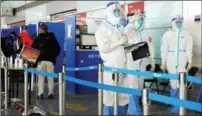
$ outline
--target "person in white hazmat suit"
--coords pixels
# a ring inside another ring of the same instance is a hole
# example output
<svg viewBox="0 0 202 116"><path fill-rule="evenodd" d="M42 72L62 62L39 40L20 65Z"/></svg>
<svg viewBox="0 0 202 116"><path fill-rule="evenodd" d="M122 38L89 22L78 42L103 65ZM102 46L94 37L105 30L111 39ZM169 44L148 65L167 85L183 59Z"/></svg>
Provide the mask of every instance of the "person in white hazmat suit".
<svg viewBox="0 0 202 116"><path fill-rule="evenodd" d="M136 11L135 12L135 13L131 20L130 19L129 23L125 28L125 33L128 37L128 43L130 44L134 44L142 42L147 42L149 47L150 55L150 57L141 59L134 61L133 60L132 55L131 53L127 53L127 68L130 70L134 70L145 71L146 69L146 65L151 64L151 69L149 70L153 71L155 69L154 54L154 50L152 42L152 39L149 35L148 37L146 31L144 31L144 22L145 14L144 12ZM140 106L139 103L140 96L130 95L129 96L129 102L127 114L132 115L142 115L142 111ZM144 78L142 77L132 75L128 75L129 86L130 88L139 89L143 89Z"/></svg>
<svg viewBox="0 0 202 116"><path fill-rule="evenodd" d="M184 72L190 69L192 65L192 55L193 43L191 35L186 31L182 28L183 18L179 15L177 15L172 18L172 29L168 31L163 35L161 47L161 54L162 62L161 69L165 71L167 68L168 73L173 74L177 74L180 72ZM178 98L179 94L179 84L178 80L170 80L171 87L170 94L171 97L175 97ZM179 107L174 106L169 109L170 114L171 113L174 114L178 114L179 110ZM188 66L187 64L188 62Z"/></svg>
<svg viewBox="0 0 202 116"><path fill-rule="evenodd" d="M122 69L126 68L126 55L124 49L122 45L127 42L127 38L124 34L124 30L122 26L120 24L120 6L119 2L111 2L107 4L107 6L106 10L107 16L106 21L102 22L97 29L95 33L95 35L100 55L103 61L105 66L113 67ZM113 92L104 90L103 95L103 101L104 105L103 112L104 115L113 115L113 107L114 103L113 96ZM119 104L118 111L118 115L125 115L126 113L126 107L125 107L128 103L128 95L119 93L118 96L118 106ZM109 85L113 85L112 72L104 71L103 78L103 83ZM122 86L127 87L127 81L125 77L124 79L124 75L120 74L119 79L118 86Z"/></svg>

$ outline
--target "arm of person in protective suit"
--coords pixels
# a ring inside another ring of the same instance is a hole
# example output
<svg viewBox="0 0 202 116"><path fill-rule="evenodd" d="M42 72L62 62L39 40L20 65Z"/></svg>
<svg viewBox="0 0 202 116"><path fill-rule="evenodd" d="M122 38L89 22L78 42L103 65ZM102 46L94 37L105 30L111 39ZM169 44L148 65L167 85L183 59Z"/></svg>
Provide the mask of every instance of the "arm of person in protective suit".
<svg viewBox="0 0 202 116"><path fill-rule="evenodd" d="M186 48L186 52L188 59L188 67L186 68L191 69L192 65L192 60L193 52L192 54L193 50L193 42L192 38L190 34L188 34L187 37Z"/></svg>
<svg viewBox="0 0 202 116"><path fill-rule="evenodd" d="M162 58L161 68L164 72L166 68L166 62L168 50L168 41L169 35L167 34L170 34L166 32L163 36L162 38L161 45L161 60Z"/></svg>
<svg viewBox="0 0 202 116"><path fill-rule="evenodd" d="M151 68L150 71L154 71L155 69L155 64L154 55L154 51L153 42L151 36L147 36L146 39L146 41L149 47L150 57Z"/></svg>
<svg viewBox="0 0 202 116"><path fill-rule="evenodd" d="M135 29L133 24L131 23L130 23L124 28L124 32L128 37L129 39L133 39L134 36L133 29ZM135 40L133 40L134 42L135 44Z"/></svg>
<svg viewBox="0 0 202 116"><path fill-rule="evenodd" d="M101 27L98 29L97 30L95 34L97 43L100 51L104 53L108 53L112 51L123 44L124 42L125 44L125 40L126 39L122 38L118 41L116 42L112 42L110 37L111 33L112 33L110 29L106 28L108 29Z"/></svg>

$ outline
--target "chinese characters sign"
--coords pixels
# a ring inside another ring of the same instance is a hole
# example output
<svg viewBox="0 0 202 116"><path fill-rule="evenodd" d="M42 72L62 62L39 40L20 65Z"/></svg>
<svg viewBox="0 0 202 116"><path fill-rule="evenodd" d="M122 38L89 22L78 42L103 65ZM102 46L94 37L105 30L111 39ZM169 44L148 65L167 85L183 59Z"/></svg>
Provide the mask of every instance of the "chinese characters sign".
<svg viewBox="0 0 202 116"><path fill-rule="evenodd" d="M96 55L92 54L87 56L89 57L88 58L92 59L97 58L101 58L100 55Z"/></svg>
<svg viewBox="0 0 202 116"><path fill-rule="evenodd" d="M20 57L30 62L35 63L38 57L39 57L40 51L30 47L26 46L24 46L22 51Z"/></svg>
<svg viewBox="0 0 202 116"><path fill-rule="evenodd" d="M144 2L136 2L128 4L128 14L133 14L135 10L139 10L138 9L141 11L144 11Z"/></svg>

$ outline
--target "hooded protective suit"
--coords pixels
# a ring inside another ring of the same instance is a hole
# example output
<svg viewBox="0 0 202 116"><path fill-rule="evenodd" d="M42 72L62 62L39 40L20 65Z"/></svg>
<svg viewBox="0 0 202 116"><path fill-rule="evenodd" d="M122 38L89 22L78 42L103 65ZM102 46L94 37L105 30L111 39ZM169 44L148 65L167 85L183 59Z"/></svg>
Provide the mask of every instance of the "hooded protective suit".
<svg viewBox="0 0 202 116"><path fill-rule="evenodd" d="M187 32L188 31L183 30L182 25L183 18L181 16L177 15L172 20L172 30L167 31L163 36L162 40L161 49L162 66L160 67L164 70L167 69L168 73L173 74L177 74L180 72L186 72L187 70L188 69L185 69L191 67L192 58L192 54L193 44L191 35ZM170 80L171 87L172 89L170 92L171 97L175 97L178 98L179 92L178 87L179 89L179 84L178 80ZM179 107L173 107L170 109L170 113L172 113L177 114L179 110ZM188 63L189 63L188 67L186 67L187 64ZM177 22L181 22L182 23L177 23Z"/></svg>
<svg viewBox="0 0 202 116"><path fill-rule="evenodd" d="M142 42L147 42L149 47L150 55L150 57L149 58L145 58L134 61L133 62L132 54L130 53L127 54L127 68L130 70L136 70L145 71L146 69L146 65L150 64L151 62L152 67L151 71L155 69L154 58L154 51L151 37L147 36L146 32L144 31L144 13L136 12L129 24L127 25L125 29L125 33L128 37L128 43L130 44L134 44ZM139 96L130 95L129 102L128 110L128 114L133 115L141 115L142 113L141 109L139 105ZM141 89L143 88L144 78L142 77L132 75L128 75L129 83L129 87L132 88L137 89ZM142 18L143 20L139 20ZM140 21L139 23L137 22Z"/></svg>
<svg viewBox="0 0 202 116"><path fill-rule="evenodd" d="M183 19L179 16L178 16L174 18L172 22L172 30L167 31L163 36L162 41L161 47L161 51L162 65L167 65L165 66L168 72L168 73L175 74L184 71L182 72L187 71L186 68L187 63L191 64L192 60L192 55L193 43L191 35L186 31L181 28L183 27L177 28L176 23L178 21ZM171 85L172 89L176 89L179 88L178 80L171 80Z"/></svg>
<svg viewBox="0 0 202 116"><path fill-rule="evenodd" d="M124 31L120 24L119 25L120 17L118 17L114 16L114 11L115 9L119 9L120 7L119 3L115 2L110 2L107 6L107 19L101 24L100 24L95 33L97 43L100 55L103 61L105 66L120 68L124 69L126 66L126 55L124 49L122 45L123 44L127 42L127 37L124 36ZM113 92L104 90L103 94L104 106L104 115L113 115L113 107L112 107L114 103L113 96ZM109 85L113 85L112 72L105 71L103 75L103 83ZM119 94L118 97L118 105L120 106L124 106L128 104L128 95L126 94ZM122 86L127 87L127 81L125 77L124 79L124 75L120 74L119 79L118 86ZM119 115L124 115L124 107L119 107Z"/></svg>

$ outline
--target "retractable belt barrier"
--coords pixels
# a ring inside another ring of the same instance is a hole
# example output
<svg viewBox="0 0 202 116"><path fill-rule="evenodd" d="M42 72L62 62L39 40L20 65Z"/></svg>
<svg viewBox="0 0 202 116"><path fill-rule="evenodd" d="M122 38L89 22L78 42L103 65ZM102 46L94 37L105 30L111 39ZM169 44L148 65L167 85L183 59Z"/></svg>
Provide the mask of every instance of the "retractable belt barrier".
<svg viewBox="0 0 202 116"><path fill-rule="evenodd" d="M148 71L143 71L133 70L129 70L117 68L110 67L104 66L103 65L102 70L108 71L121 73L125 74L129 74L139 76L145 78L154 78L169 79L175 79L175 80L179 79L179 75L175 74L169 74L159 73L155 73ZM188 74L187 79L187 81L190 82L198 84L202 84L202 80L201 77L189 76Z"/></svg>
<svg viewBox="0 0 202 116"><path fill-rule="evenodd" d="M135 75L145 78L154 78L169 79L177 79L175 80L179 79L178 75L176 74L171 74L159 73L155 73L148 71L131 70L129 70L123 69L110 67L104 66L103 65L102 70L108 71L121 73L126 74ZM79 67L74 68L66 67L66 71L83 71L94 70L98 69L98 67L94 65L93 66ZM199 77L193 76L189 76L188 74L187 79L187 81L190 82L198 84L202 84L202 79ZM57 76L52 76L55 77Z"/></svg>
<svg viewBox="0 0 202 116"><path fill-rule="evenodd" d="M81 67L74 68L66 67L66 71L83 71L92 70L96 70L98 68L95 64L95 66L91 66Z"/></svg>
<svg viewBox="0 0 202 116"><path fill-rule="evenodd" d="M72 82L86 86L92 87L95 88L102 89L115 92L122 93L130 94L135 95L141 96L142 95L142 91L138 89L134 89L122 87L115 86L103 84L100 84L83 80L76 78L68 76L63 76L64 80L71 82ZM164 103L172 105L186 108L192 110L200 112L202 112L202 105L199 103L191 101L183 100L182 100L175 98L170 97L157 94L156 94L149 92L149 99L155 101ZM58 74L46 72L38 71L39 70L34 70L26 68L25 67L25 71L30 73L34 73L34 74L46 76L49 78L57 78ZM121 73L125 72L126 74L126 70L113 68L107 67L103 67L103 70L113 71L118 72L118 71L122 71ZM140 76L145 76L146 74L150 76L154 76L152 74L148 72L144 75L143 73L138 72L138 74L143 74ZM166 74L167 76L168 78L168 74ZM128 75L128 70L127 73ZM130 73L133 74L135 73ZM159 77L161 77L160 75ZM173 77L174 79L174 76ZM176 79L176 76L175 77Z"/></svg>

